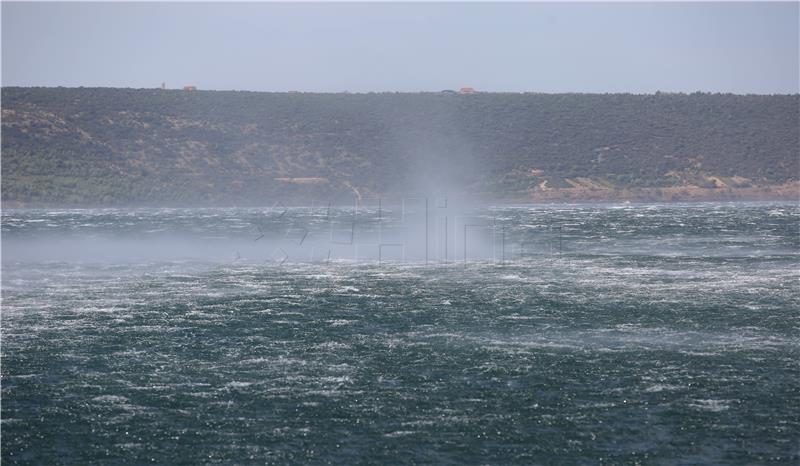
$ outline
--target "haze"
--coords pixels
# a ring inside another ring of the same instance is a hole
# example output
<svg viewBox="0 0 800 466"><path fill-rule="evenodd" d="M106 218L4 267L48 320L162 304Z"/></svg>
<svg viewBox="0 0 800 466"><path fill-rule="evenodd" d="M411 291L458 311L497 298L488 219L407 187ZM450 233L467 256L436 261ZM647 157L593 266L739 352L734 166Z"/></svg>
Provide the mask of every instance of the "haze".
<svg viewBox="0 0 800 466"><path fill-rule="evenodd" d="M230 89L264 91L368 92L373 91L435 91L470 86L483 91L586 92L651 93L657 91L759 93L798 93L798 3L584 3L482 4L358 3L354 4L286 3L2 3L2 86L86 86L156 88L164 81L169 89L191 84L201 89Z"/></svg>

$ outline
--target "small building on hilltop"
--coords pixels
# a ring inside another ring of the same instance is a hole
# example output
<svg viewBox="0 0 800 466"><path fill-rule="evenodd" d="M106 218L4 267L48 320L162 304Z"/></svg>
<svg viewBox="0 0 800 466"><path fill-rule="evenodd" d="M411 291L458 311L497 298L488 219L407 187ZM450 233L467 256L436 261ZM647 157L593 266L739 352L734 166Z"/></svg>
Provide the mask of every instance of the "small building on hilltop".
<svg viewBox="0 0 800 466"><path fill-rule="evenodd" d="M470 87L463 87L459 89L459 94L472 94L476 93L476 90L474 88Z"/></svg>
<svg viewBox="0 0 800 466"><path fill-rule="evenodd" d="M184 91L195 91L197 90L196 86L192 85L185 85L183 88Z"/></svg>

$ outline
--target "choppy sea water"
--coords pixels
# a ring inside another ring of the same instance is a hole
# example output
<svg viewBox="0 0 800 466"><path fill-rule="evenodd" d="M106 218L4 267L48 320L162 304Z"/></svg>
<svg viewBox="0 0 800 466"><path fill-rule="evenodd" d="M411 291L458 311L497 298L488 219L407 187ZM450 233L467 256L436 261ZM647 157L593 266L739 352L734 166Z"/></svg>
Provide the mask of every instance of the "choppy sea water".
<svg viewBox="0 0 800 466"><path fill-rule="evenodd" d="M800 206L780 204L736 204L498 207L466 212L431 200L429 206L339 208L64 210L9 210L2 213L2 460L4 464L731 464L798 464L800 457Z"/></svg>

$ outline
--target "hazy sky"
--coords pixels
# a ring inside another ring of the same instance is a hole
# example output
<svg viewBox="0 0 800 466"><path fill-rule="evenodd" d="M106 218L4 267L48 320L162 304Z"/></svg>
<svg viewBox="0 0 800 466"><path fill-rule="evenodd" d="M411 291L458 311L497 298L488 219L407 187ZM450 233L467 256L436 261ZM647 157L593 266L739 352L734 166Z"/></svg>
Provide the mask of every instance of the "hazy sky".
<svg viewBox="0 0 800 466"><path fill-rule="evenodd" d="M745 93L798 93L800 80L799 41L800 3L484 3L234 3L2 3L2 85L7 86L85 86L146 87L194 85L201 89L337 91L435 91L470 86L487 91L606 92L703 91Z"/></svg>

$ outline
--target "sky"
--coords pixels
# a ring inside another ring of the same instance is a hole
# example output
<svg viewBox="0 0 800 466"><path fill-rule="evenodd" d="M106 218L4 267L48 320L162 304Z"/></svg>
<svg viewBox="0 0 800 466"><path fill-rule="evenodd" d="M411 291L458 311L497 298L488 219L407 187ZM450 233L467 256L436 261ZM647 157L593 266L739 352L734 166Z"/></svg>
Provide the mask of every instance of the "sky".
<svg viewBox="0 0 800 466"><path fill-rule="evenodd" d="M720 92L768 94L800 92L800 2L767 3L247 3L24 3L2 2L2 86L85 86L155 88L164 82L169 89L194 84L198 89L331 92L437 91L468 86L491 92Z"/></svg>

